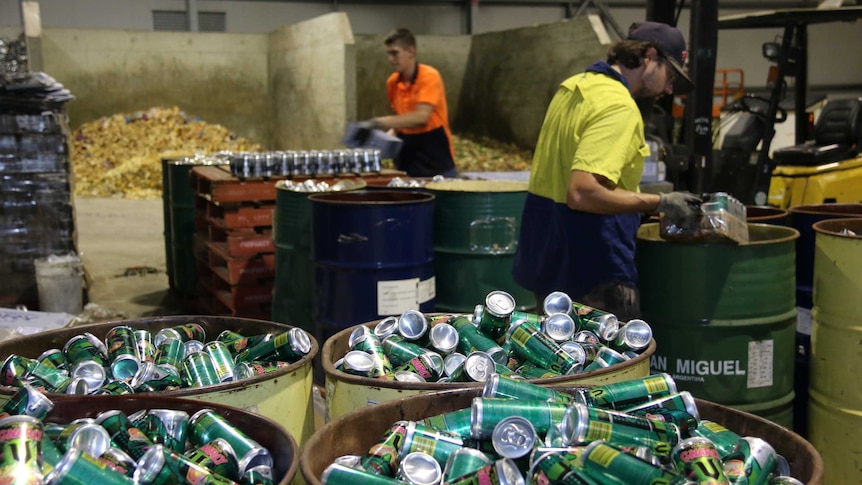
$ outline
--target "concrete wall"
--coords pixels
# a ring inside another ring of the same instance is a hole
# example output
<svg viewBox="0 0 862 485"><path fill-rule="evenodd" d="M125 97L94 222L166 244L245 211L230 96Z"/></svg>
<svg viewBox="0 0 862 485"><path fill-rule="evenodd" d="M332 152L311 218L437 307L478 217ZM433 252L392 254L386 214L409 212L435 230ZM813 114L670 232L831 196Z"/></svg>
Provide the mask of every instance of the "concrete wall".
<svg viewBox="0 0 862 485"><path fill-rule="evenodd" d="M384 52L383 42L385 34L378 35L356 35L356 46L357 118L363 119L392 113L386 94L385 81L393 71ZM457 118L463 82L465 77L471 42L471 36L417 36L417 58L419 62L431 65L441 72L446 90L450 121Z"/></svg>
<svg viewBox="0 0 862 485"><path fill-rule="evenodd" d="M355 45L348 18L344 13L332 13L304 22L280 28L269 36L269 83L273 94L272 101L274 132L272 149L325 149L339 146L346 122L356 119L356 80Z"/></svg>
<svg viewBox="0 0 862 485"><path fill-rule="evenodd" d="M270 129L267 79L266 36L255 34L164 33L59 29L45 29L42 45L45 71L62 83L77 97L67 107L72 127L105 115L146 109L155 106L179 106L186 114L226 126L230 130L264 144L270 140Z"/></svg>
<svg viewBox="0 0 862 485"><path fill-rule="evenodd" d="M525 147L534 147L547 106L561 81L583 69L596 60L605 58L606 47L601 44L599 35L588 18L580 17L569 21L474 36L459 107L459 115L456 119L454 128L513 142Z"/></svg>

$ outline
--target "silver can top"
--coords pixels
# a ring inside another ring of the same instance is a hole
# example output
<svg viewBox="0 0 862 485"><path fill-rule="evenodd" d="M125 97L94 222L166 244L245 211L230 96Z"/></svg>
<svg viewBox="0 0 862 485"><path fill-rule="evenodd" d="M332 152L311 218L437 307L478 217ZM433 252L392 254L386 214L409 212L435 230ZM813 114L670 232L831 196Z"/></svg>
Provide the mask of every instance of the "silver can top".
<svg viewBox="0 0 862 485"><path fill-rule="evenodd" d="M363 325L359 325L352 330L349 336L348 341L348 347L351 349L355 348L356 345L364 340L371 331L369 328Z"/></svg>
<svg viewBox="0 0 862 485"><path fill-rule="evenodd" d="M86 381L82 378L78 377L71 380L65 390L65 394L76 395L84 395L89 393L89 386Z"/></svg>
<svg viewBox="0 0 862 485"><path fill-rule="evenodd" d="M415 310L409 310L403 313L402 313L398 320L398 332L407 340L416 340L422 337L427 332L429 324L423 313Z"/></svg>
<svg viewBox="0 0 862 485"><path fill-rule="evenodd" d="M573 319L567 313L553 313L543 320L542 324L543 332L556 342L564 342L570 340L576 331L576 325Z"/></svg>
<svg viewBox="0 0 862 485"><path fill-rule="evenodd" d="M560 313L565 314L569 314L572 310L572 301L568 294L560 291L554 291L544 298L543 309L546 315L551 315Z"/></svg>
<svg viewBox="0 0 862 485"><path fill-rule="evenodd" d="M515 298L507 292L500 290L489 292L485 300L485 311L489 312L491 315L502 318L510 316L515 309Z"/></svg>
<svg viewBox="0 0 862 485"><path fill-rule="evenodd" d="M568 341L560 344L560 347L573 358L581 365L584 365L586 362L586 353L583 347L578 342Z"/></svg>
<svg viewBox="0 0 862 485"><path fill-rule="evenodd" d="M337 457L334 461L334 463L351 468L361 469L360 461L362 456L357 455L342 455L344 456Z"/></svg>
<svg viewBox="0 0 862 485"><path fill-rule="evenodd" d="M485 382L490 375L496 373L496 363L486 352L476 351L467 356L464 362L465 373L475 382Z"/></svg>
<svg viewBox="0 0 862 485"><path fill-rule="evenodd" d="M427 381L423 377L418 374L414 372L404 370L400 370L395 372L395 381L400 382L423 383Z"/></svg>
<svg viewBox="0 0 862 485"><path fill-rule="evenodd" d="M572 340L578 343L589 343L596 344L600 343L599 337L593 332L589 330L580 330L574 334Z"/></svg>
<svg viewBox="0 0 862 485"><path fill-rule="evenodd" d="M79 426L70 433L67 443L67 448L77 448L82 450L94 457L98 457L105 453L111 446L111 438L106 429L99 424L91 423L93 424L83 424Z"/></svg>
<svg viewBox="0 0 862 485"><path fill-rule="evenodd" d="M374 360L370 354L362 351L349 351L343 358L343 365L347 368L356 372L368 372L374 368Z"/></svg>
<svg viewBox="0 0 862 485"><path fill-rule="evenodd" d="M430 329L429 337L432 346L441 353L448 354L454 351L457 347L459 339L459 335L456 329L452 325L445 323L439 323Z"/></svg>
<svg viewBox="0 0 862 485"><path fill-rule="evenodd" d="M458 352L454 352L444 357L444 365L443 369L446 376L450 375L466 360L466 356Z"/></svg>
<svg viewBox="0 0 862 485"><path fill-rule="evenodd" d="M438 353L429 351L424 354L432 365L438 375L442 375L444 368L444 360L442 356Z"/></svg>
<svg viewBox="0 0 862 485"><path fill-rule="evenodd" d="M398 318L393 316L389 316L379 321L375 326L373 332L378 338L382 340L398 331Z"/></svg>
<svg viewBox="0 0 862 485"><path fill-rule="evenodd" d="M203 352L205 346L201 341L195 340L189 340L183 343L184 349L184 359L189 357L192 354L198 352Z"/></svg>
<svg viewBox="0 0 862 485"><path fill-rule="evenodd" d="M422 452L412 452L405 455L401 460L398 473L398 478L413 485L433 485L438 483L442 477L442 470L438 462L429 454Z"/></svg>
<svg viewBox="0 0 862 485"><path fill-rule="evenodd" d="M629 321L622 327L616 340L624 345L631 350L640 350L648 346L652 338L653 334L652 330L649 324L643 320L639 319L634 319Z"/></svg>
<svg viewBox="0 0 862 485"><path fill-rule="evenodd" d="M525 456L531 452L536 442L537 437L536 432L530 421L523 417L519 416L510 416L500 421L494 428L492 435L492 444L496 452L501 456L507 458L516 459Z"/></svg>
<svg viewBox="0 0 862 485"><path fill-rule="evenodd" d="M90 391L94 391L100 388L106 380L106 372L104 367L96 361L90 360L86 360L80 362L73 367L71 374L72 378L81 378L85 380Z"/></svg>
<svg viewBox="0 0 862 485"><path fill-rule="evenodd" d="M290 345L293 351L299 354L306 355L310 352L312 346L310 337L306 331L298 327L296 327L289 330Z"/></svg>
<svg viewBox="0 0 862 485"><path fill-rule="evenodd" d="M525 485L525 480L516 463L512 459L504 458L495 462L495 466L497 470L498 479L501 485Z"/></svg>

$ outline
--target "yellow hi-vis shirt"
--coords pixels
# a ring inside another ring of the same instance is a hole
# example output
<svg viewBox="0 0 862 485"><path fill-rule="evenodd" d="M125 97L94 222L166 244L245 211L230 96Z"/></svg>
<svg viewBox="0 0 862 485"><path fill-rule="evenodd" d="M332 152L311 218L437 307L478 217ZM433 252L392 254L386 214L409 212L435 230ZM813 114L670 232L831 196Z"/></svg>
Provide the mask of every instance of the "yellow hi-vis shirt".
<svg viewBox="0 0 862 485"><path fill-rule="evenodd" d="M571 170L580 170L603 176L622 189L638 192L645 158L649 155L649 149L645 142L643 121L638 107L624 83L603 74L588 71L571 77L563 82L548 107L533 158L528 192L565 204Z"/></svg>

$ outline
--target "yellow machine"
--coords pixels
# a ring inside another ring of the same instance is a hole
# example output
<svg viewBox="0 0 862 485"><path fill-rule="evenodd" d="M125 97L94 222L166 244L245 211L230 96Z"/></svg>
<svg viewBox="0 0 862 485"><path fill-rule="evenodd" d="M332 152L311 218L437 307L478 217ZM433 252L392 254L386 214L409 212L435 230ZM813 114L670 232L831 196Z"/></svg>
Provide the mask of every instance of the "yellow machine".
<svg viewBox="0 0 862 485"><path fill-rule="evenodd" d="M770 181L768 196L768 204L781 208L789 208L795 206L828 203L857 203L862 202L862 155L855 158L839 162L835 162L814 166L777 166L773 171Z"/></svg>

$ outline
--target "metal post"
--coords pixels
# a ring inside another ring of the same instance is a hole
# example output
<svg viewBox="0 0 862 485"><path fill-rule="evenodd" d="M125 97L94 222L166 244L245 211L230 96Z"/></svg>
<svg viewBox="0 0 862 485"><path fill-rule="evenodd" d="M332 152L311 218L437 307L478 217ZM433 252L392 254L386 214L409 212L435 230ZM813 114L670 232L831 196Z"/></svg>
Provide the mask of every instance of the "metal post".
<svg viewBox="0 0 862 485"><path fill-rule="evenodd" d="M807 101L806 97L808 80L807 71L808 66L807 57L807 25L801 22L796 28L796 38L795 45L797 54L796 59L797 69L794 88L795 93L795 143L798 145L805 143L809 135L808 130Z"/></svg>
<svg viewBox="0 0 862 485"><path fill-rule="evenodd" d="M690 67L689 72L695 87L688 96L688 106L686 118L686 139L692 146L692 170L690 174L690 191L697 193L709 191L712 184L713 155L712 144L712 111L718 28L718 11L717 0L694 0L692 4L692 20L690 32L689 49Z"/></svg>
<svg viewBox="0 0 862 485"><path fill-rule="evenodd" d="M22 23L26 45L27 55L27 69L31 72L38 72L43 70L42 41L42 28L40 11L40 7L38 1L21 1L21 9Z"/></svg>
<svg viewBox="0 0 862 485"><path fill-rule="evenodd" d="M479 0L469 0L467 11L467 15L468 19L467 24L467 34L471 35L477 32L478 28L479 8Z"/></svg>
<svg viewBox="0 0 862 485"><path fill-rule="evenodd" d="M199 31L198 14L198 9L197 0L186 0L188 23L189 31L194 32Z"/></svg>

